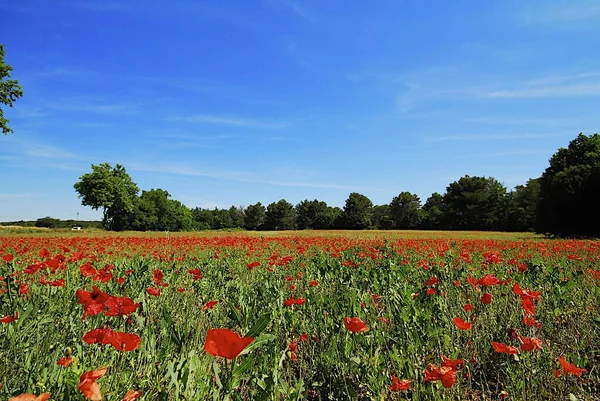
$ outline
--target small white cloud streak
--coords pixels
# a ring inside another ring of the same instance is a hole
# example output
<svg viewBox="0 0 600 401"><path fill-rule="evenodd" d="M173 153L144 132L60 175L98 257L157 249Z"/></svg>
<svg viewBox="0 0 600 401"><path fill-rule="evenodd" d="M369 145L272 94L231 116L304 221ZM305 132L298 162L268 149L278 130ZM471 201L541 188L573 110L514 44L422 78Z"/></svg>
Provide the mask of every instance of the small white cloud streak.
<svg viewBox="0 0 600 401"><path fill-rule="evenodd" d="M528 98L554 98L577 97L581 97L600 96L600 83L595 84L577 84L539 87L531 88L504 90L495 91L488 93L486 97L493 99L505 99Z"/></svg>
<svg viewBox="0 0 600 401"><path fill-rule="evenodd" d="M305 20L311 22L315 22L315 17L306 10L306 9L296 2L291 0L278 0L278 4L279 3L289 9L295 14Z"/></svg>
<svg viewBox="0 0 600 401"><path fill-rule="evenodd" d="M196 115L167 117L166 121L177 121L204 124L210 124L232 126L249 128L270 129L282 129L288 126L287 122L269 121L264 121L260 120L229 116L222 116L203 114L194 114Z"/></svg>
<svg viewBox="0 0 600 401"><path fill-rule="evenodd" d="M132 164L130 168L131 170L155 173L161 173L188 176L193 176L222 179L232 181L266 185L288 187L296 187L317 188L341 190L364 190L364 188L357 188L353 186L336 184L312 182L305 182L285 181L264 179L253 174L244 172L224 172L214 171L208 172L190 168L171 166L162 166L150 165Z"/></svg>
<svg viewBox="0 0 600 401"><path fill-rule="evenodd" d="M7 200L16 199L31 198L44 196L44 194L38 193L0 193L0 200L9 199Z"/></svg>
<svg viewBox="0 0 600 401"><path fill-rule="evenodd" d="M555 24L559 23L568 24L580 23L586 21L600 20L600 5L597 1L585 0L561 0L555 1L549 0L545 0L538 3L541 5L526 8L520 12L520 16L523 22L528 25L545 24Z"/></svg>
<svg viewBox="0 0 600 401"><path fill-rule="evenodd" d="M423 142L428 143L451 141L477 141L500 140L530 139L561 137L567 135L572 135L572 132L568 133L544 133L536 134L532 133L514 134L485 134L463 135L457 135L437 136L439 137L432 136L423 138Z"/></svg>

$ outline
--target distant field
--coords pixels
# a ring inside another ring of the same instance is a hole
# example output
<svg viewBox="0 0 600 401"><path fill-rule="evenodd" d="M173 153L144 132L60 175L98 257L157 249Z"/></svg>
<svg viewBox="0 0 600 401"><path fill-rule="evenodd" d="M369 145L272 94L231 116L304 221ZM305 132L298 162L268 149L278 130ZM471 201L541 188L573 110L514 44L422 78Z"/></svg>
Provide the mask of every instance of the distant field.
<svg viewBox="0 0 600 401"><path fill-rule="evenodd" d="M300 236L360 238L419 239L481 239L510 240L543 239L543 235L527 232L500 232L478 231L446 231L424 230L362 230L358 231L346 230L312 230L290 231L206 231L186 232L140 232L136 231L112 232L96 229L86 229L79 231L74 231L70 229L53 229L29 227L7 226L0 226L0 235L28 235L33 234L45 236L113 236L117 237L124 236L129 237L133 236L146 237L179 237L186 236L199 237L226 236L277 237Z"/></svg>

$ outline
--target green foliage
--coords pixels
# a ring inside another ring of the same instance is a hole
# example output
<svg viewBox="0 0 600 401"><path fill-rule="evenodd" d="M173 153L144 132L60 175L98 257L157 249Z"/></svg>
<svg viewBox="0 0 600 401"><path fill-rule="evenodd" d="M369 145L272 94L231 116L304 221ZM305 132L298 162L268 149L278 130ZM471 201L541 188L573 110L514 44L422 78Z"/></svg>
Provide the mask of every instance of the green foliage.
<svg viewBox="0 0 600 401"><path fill-rule="evenodd" d="M374 228L385 230L389 230L394 228L394 222L391 215L390 205L377 205L373 206L372 213L372 224Z"/></svg>
<svg viewBox="0 0 600 401"><path fill-rule="evenodd" d="M108 163L103 163L99 165L92 165L92 172L82 175L74 187L82 201L83 206L90 206L94 209L103 208L103 224L106 229L119 231L130 227L130 215L136 207L138 188L126 171L124 167L119 164L113 167Z"/></svg>
<svg viewBox="0 0 600 401"><path fill-rule="evenodd" d="M506 219L507 205L506 188L493 177L473 177L466 175L448 186L443 198L443 224L444 228L456 230L503 230Z"/></svg>
<svg viewBox="0 0 600 401"><path fill-rule="evenodd" d="M537 231L554 235L575 236L600 236L600 209L598 205L600 190L600 134L587 135L581 134L570 142L568 148L561 148L551 157L549 166L545 171L540 179L539 199L537 221Z"/></svg>
<svg viewBox="0 0 600 401"><path fill-rule="evenodd" d="M536 222L537 208L539 200L540 178L528 180L525 186L521 185L516 186L514 190L509 193L509 203L508 224L507 229L511 231L534 231Z"/></svg>
<svg viewBox="0 0 600 401"><path fill-rule="evenodd" d="M12 107L14 102L23 95L23 91L17 80L10 79L10 73L13 69L10 65L6 64L4 60L5 54L4 45L0 43L0 104ZM4 135L5 135L14 131L7 125L9 121L5 118L3 109L0 106L0 127Z"/></svg>
<svg viewBox="0 0 600 401"><path fill-rule="evenodd" d="M373 202L367 197L359 193L353 192L349 196L345 203L342 216L344 227L350 229L358 230L370 228L372 224L372 214Z"/></svg>
<svg viewBox="0 0 600 401"><path fill-rule="evenodd" d="M422 208L424 214L423 227L427 229L439 229L442 227L443 211L443 196L435 191L426 201Z"/></svg>
<svg viewBox="0 0 600 401"><path fill-rule="evenodd" d="M182 231L192 229L193 225L192 213L187 207L177 200L170 199L170 195L167 191L160 189L153 189L149 191L142 191L142 194L137 201L137 206L132 215L132 229L146 231Z"/></svg>
<svg viewBox="0 0 600 401"><path fill-rule="evenodd" d="M277 202L272 203L267 206L264 225L263 228L267 230L293 230L296 226L296 213L292 204L283 199L282 199Z"/></svg>
<svg viewBox="0 0 600 401"><path fill-rule="evenodd" d="M248 230L256 230L261 229L265 221L266 215L265 207L259 202L255 203L257 204L249 205L244 211L244 215L243 219L244 223L244 227Z"/></svg>
<svg viewBox="0 0 600 401"><path fill-rule="evenodd" d="M421 209L421 204L418 196L409 192L401 192L399 195L393 198L390 204L390 215L394 223L394 228L399 229L413 229L419 227L423 218L423 212Z"/></svg>

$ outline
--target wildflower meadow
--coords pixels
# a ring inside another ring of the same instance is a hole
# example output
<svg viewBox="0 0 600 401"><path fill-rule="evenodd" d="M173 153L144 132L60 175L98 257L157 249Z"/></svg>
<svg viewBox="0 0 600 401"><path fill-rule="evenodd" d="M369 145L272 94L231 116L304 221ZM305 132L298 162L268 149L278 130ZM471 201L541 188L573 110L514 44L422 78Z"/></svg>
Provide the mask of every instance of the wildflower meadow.
<svg viewBox="0 0 600 401"><path fill-rule="evenodd" d="M391 232L344 234L318 232L307 234L124 235L8 235L0 238L0 399L7 400L505 400L599 400L600 388L600 241L473 236L413 237Z"/></svg>

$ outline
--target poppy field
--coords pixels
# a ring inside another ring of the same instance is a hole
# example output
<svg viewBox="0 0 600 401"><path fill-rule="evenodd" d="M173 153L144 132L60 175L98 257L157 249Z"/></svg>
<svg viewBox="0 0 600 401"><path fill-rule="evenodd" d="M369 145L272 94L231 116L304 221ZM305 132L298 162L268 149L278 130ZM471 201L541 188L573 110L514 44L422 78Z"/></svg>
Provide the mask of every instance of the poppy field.
<svg viewBox="0 0 600 401"><path fill-rule="evenodd" d="M0 400L326 400L600 400L600 241L470 237L407 238L396 233L252 235L241 233L169 236L83 235L0 235Z"/></svg>

